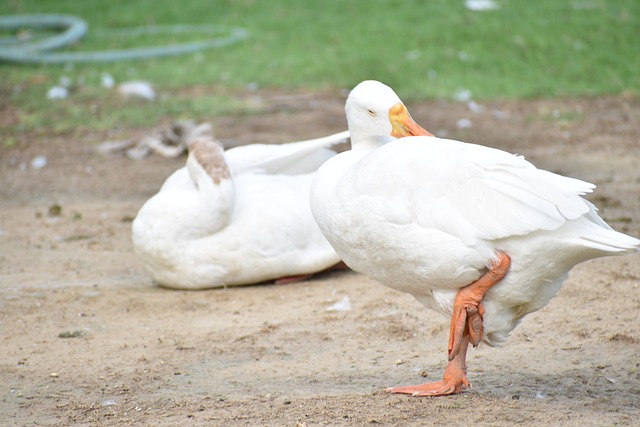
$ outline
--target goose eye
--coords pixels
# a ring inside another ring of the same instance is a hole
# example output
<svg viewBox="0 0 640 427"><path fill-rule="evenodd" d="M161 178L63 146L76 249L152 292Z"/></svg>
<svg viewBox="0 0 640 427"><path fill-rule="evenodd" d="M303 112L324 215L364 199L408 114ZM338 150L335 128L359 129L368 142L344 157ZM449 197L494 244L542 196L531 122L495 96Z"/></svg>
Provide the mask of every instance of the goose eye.
<svg viewBox="0 0 640 427"><path fill-rule="evenodd" d="M369 116L374 117L378 116L377 115L376 111L372 109L368 109L367 111L368 111Z"/></svg>

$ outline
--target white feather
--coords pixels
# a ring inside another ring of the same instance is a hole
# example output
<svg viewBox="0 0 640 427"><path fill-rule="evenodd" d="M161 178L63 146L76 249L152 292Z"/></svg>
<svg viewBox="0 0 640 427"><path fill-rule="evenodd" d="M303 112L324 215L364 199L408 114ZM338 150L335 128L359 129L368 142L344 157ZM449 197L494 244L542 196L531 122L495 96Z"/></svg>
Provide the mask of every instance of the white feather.
<svg viewBox="0 0 640 427"><path fill-rule="evenodd" d="M331 148L348 140L349 132L345 131L324 137L310 140L280 144L254 144L232 148L225 152L225 157L233 173L236 174L247 171L263 172L269 174L285 174L294 175L314 172L327 160L337 154Z"/></svg>

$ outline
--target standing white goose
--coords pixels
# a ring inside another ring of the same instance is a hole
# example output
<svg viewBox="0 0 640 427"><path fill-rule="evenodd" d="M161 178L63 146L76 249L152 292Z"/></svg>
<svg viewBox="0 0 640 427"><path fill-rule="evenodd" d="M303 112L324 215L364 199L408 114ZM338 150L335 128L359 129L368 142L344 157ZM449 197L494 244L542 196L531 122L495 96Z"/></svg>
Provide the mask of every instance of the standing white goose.
<svg viewBox="0 0 640 427"><path fill-rule="evenodd" d="M200 289L251 284L282 278L304 277L331 267L341 261L320 231L311 214L308 201L311 182L318 167L336 153L329 148L346 140L348 131L323 138L279 145L259 144L234 148L224 152L221 144L211 139L197 139L190 147L186 166L173 173L165 182L158 193L143 205L132 224L132 240L135 253L150 276L161 286L178 289Z"/></svg>
<svg viewBox="0 0 640 427"><path fill-rule="evenodd" d="M329 160L319 169L311 189L312 212L324 234L347 265L393 288L410 293L425 305L450 317L449 362L442 381L414 386L390 388L390 392L417 395L444 395L458 393L469 384L466 378L466 353L469 342L476 346L482 339L491 345L502 342L525 315L541 308L556 294L573 266L589 259L638 251L640 241L611 229L596 213L596 208L581 196L595 187L591 184L538 169L522 157L491 148L428 136L394 138L409 134L430 135L414 123L394 91L380 82L364 81L354 88L346 101L346 113L353 149Z"/></svg>

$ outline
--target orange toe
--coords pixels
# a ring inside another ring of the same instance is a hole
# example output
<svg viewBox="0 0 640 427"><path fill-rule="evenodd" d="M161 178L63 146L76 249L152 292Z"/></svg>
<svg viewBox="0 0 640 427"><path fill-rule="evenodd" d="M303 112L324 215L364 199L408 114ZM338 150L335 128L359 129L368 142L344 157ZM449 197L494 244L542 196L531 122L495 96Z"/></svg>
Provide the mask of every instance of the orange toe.
<svg viewBox="0 0 640 427"><path fill-rule="evenodd" d="M475 347L477 347L482 339L483 335L483 318L484 310L482 306L483 305L479 305L477 310L469 309L467 311L467 331L469 335L469 340L471 344Z"/></svg>

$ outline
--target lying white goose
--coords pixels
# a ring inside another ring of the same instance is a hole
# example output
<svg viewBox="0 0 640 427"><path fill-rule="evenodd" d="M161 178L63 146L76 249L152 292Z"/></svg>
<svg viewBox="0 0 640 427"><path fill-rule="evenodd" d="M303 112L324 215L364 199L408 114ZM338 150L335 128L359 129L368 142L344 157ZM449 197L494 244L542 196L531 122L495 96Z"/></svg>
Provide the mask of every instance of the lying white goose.
<svg viewBox="0 0 640 427"><path fill-rule="evenodd" d="M311 189L312 211L322 231L347 265L393 288L410 293L427 306L450 317L449 362L442 381L415 386L391 388L389 392L419 395L442 395L458 393L469 384L466 378L466 353L469 342L476 346L482 338L490 344L500 344L525 315L541 308L556 294L573 266L589 259L638 251L640 241L611 229L596 213L596 208L580 196L595 188L591 184L538 169L521 157L491 148L428 136L407 137L392 141L395 136L429 134L414 123L394 91L380 82L364 81L352 90L346 102L346 114L351 135L352 149L329 160L319 169Z"/></svg>
<svg viewBox="0 0 640 427"><path fill-rule="evenodd" d="M279 145L258 144L233 148L225 152L219 143L211 139L198 139L190 147L186 166L173 173L165 182L158 193L143 205L132 224L132 240L135 253L152 279L162 286L177 289L200 289L251 284L292 276L305 276L327 269L340 261L311 216L308 199L310 186L316 170L326 160L336 153L329 148L346 140L349 132L342 132L325 138Z"/></svg>

